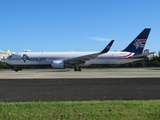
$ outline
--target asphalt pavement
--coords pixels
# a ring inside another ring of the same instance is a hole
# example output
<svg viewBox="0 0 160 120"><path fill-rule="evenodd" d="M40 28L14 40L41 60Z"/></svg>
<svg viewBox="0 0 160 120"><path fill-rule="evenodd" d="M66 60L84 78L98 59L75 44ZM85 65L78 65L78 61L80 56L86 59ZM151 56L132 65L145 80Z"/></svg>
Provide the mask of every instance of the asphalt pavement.
<svg viewBox="0 0 160 120"><path fill-rule="evenodd" d="M79 101L100 100L141 100L160 99L160 78L98 78L76 79L66 79L62 78L64 79L5 79L1 79L0 82L0 101L7 102L16 102L37 101Z"/></svg>

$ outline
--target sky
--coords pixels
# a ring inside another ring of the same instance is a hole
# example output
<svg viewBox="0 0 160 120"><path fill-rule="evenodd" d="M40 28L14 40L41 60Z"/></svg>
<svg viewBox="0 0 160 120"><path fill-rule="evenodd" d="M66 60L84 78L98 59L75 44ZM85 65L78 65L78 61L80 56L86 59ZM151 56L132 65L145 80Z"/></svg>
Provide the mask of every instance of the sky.
<svg viewBox="0 0 160 120"><path fill-rule="evenodd" d="M15 52L21 52L26 49L28 49L34 52L43 51L55 52L60 51L101 51L113 38L115 41L110 50L111 51L119 51L124 49L144 28L152 28L146 44L145 49L149 49L151 51L156 52L160 51L160 0L153 0L155 1L147 0L0 0L0 50L9 50Z"/></svg>

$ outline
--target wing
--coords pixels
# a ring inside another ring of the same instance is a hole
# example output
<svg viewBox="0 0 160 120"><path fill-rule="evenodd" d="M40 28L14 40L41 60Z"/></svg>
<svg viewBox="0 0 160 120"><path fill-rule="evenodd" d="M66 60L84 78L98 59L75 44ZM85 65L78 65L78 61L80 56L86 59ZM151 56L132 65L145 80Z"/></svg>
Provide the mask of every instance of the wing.
<svg viewBox="0 0 160 120"><path fill-rule="evenodd" d="M93 59L100 55L108 52L114 41L115 40L111 40L111 42L100 52L92 54L82 56L76 57L69 59L68 59L64 61L66 63L64 64L76 65L81 64L85 64L86 61L89 60Z"/></svg>

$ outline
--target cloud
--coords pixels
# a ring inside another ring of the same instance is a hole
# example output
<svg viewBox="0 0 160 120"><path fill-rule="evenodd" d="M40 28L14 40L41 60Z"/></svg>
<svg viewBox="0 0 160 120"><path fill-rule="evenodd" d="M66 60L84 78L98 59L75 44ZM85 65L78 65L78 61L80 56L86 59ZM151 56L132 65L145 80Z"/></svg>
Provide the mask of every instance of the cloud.
<svg viewBox="0 0 160 120"><path fill-rule="evenodd" d="M108 42L112 40L113 39L107 38L95 37L89 37L89 39L97 41L105 41L106 42L107 41Z"/></svg>

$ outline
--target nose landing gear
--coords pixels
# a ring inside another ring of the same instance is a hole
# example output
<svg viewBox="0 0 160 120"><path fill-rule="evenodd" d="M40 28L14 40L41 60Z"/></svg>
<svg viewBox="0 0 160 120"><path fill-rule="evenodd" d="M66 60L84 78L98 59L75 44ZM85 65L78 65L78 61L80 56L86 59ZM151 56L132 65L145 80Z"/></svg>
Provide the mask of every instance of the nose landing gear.
<svg viewBox="0 0 160 120"><path fill-rule="evenodd" d="M19 72L17 71L21 70L23 69L16 67L18 66L14 66L13 70L16 72Z"/></svg>

